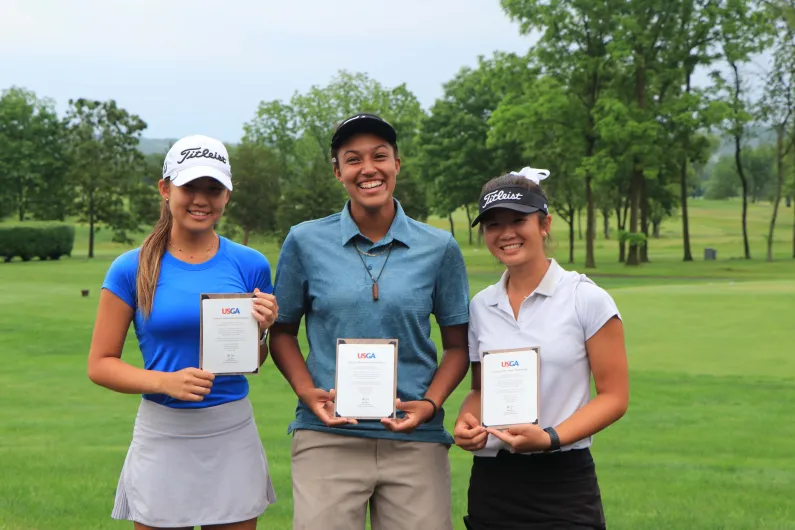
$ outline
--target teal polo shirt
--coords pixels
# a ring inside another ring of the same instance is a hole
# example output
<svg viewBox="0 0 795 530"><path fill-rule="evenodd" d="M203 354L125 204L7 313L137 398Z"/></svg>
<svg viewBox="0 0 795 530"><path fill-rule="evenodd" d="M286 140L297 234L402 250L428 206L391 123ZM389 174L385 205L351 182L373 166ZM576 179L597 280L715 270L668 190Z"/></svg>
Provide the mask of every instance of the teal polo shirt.
<svg viewBox="0 0 795 530"><path fill-rule="evenodd" d="M457 243L450 233L416 221L407 216L396 200L396 215L384 239L374 242L361 234L349 211L349 203L338 213L325 218L301 223L291 229L282 247L275 276L274 290L279 306L279 323L297 324L304 317L309 348L306 363L316 387L328 390L334 387L336 363L336 342L338 338L395 338L399 339L397 395L403 401L413 401L423 397L435 374L441 354L430 337L432 314L440 326L468 324L469 287L463 256ZM308 429L345 435L452 444L454 439L443 429L444 411L440 410L433 420L420 426L411 434L390 432L378 421L361 421L357 424L336 428L328 428L299 400L295 418L288 430ZM376 278L383 267L379 281L379 300L373 300L371 275ZM362 251L379 256L360 256L356 246ZM384 251L391 242L392 248L388 259Z"/></svg>

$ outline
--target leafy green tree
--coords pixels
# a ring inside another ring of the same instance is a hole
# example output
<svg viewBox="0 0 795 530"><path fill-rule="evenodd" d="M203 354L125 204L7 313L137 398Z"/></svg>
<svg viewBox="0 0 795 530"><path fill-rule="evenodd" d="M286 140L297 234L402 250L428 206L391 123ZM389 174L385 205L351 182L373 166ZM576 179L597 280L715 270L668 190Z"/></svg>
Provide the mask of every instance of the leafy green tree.
<svg viewBox="0 0 795 530"><path fill-rule="evenodd" d="M88 258L94 257L94 237L98 222L102 223L114 230L114 241L132 243L127 232L139 230L141 220L132 214L125 204L131 188L136 184L135 176L140 174L142 155L137 148L141 133L146 127L146 123L139 117L121 108L112 100L102 102L84 99L70 100L65 119L67 130L67 147L70 163L70 180L75 188L78 198L74 205L74 210L81 222L87 222L89 226L89 241Z"/></svg>
<svg viewBox="0 0 795 530"><path fill-rule="evenodd" d="M586 268L596 268L594 252L595 226L595 198L593 193L597 154L600 140L597 130L597 108L609 83L615 63L611 47L618 22L618 16L623 4L620 0L605 0L598 2L583 2L579 0L563 0L552 2L540 0L501 0L501 5L511 19L519 22L521 33L526 35L538 30L543 34L535 49L543 73L556 79L560 86L581 105L581 119L570 123L571 130L577 132L578 142L583 144L583 157L577 161L576 173L583 176L586 208Z"/></svg>
<svg viewBox="0 0 795 530"><path fill-rule="evenodd" d="M267 234L274 233L276 229L276 213L281 200L280 184L282 167L276 152L265 145L245 142L231 150L230 160L233 164L234 187L227 213L228 218L243 230L243 244L248 245L251 233Z"/></svg>
<svg viewBox="0 0 795 530"><path fill-rule="evenodd" d="M477 68L463 68L444 87L444 95L431 106L431 115L424 122L419 135L420 152L416 160L422 182L429 183L429 205L436 215L447 216L460 207L464 207L471 226L472 207L476 208L482 186L491 178L522 166L521 150L516 142L510 141L489 145L487 141L490 127L488 119L508 92L526 76L531 75L526 59L510 54L497 53L492 59L479 58ZM473 243L473 229L468 225L469 243Z"/></svg>
<svg viewBox="0 0 795 530"><path fill-rule="evenodd" d="M14 210L20 222L32 216L38 219L64 219L71 193L66 180L67 161L64 152L64 129L55 111L53 102L47 99L40 99L31 91L16 86L2 92L0 99L0 199L5 211L0 212L0 219Z"/></svg>

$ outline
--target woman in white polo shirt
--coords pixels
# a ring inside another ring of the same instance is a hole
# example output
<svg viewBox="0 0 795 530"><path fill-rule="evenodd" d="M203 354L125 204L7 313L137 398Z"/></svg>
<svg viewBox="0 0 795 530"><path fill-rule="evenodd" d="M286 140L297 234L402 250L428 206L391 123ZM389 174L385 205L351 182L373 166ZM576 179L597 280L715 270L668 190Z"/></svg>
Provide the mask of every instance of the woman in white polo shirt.
<svg viewBox="0 0 795 530"><path fill-rule="evenodd" d="M488 250L507 268L500 281L477 294L470 303L469 351L472 364L472 389L464 401L454 429L456 445L475 454L469 484L467 527L472 530L567 529L605 528L605 520L594 465L589 449L593 435L622 417L628 406L628 373L622 321L612 297L583 275L565 270L554 260L544 254L552 220L539 181L549 176L546 170L527 169L495 178L484 185L474 225L480 224ZM480 420L480 362L483 351L540 346L540 412L538 424L518 425L502 431L483 427ZM594 378L597 397L590 397L590 375Z"/></svg>

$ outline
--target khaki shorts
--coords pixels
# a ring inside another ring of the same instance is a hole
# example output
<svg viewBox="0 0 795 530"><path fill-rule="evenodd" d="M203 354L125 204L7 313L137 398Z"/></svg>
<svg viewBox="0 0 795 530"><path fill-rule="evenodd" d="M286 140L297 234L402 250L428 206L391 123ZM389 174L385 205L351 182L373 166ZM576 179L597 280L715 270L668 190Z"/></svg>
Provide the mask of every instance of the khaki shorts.
<svg viewBox="0 0 795 530"><path fill-rule="evenodd" d="M294 433L292 445L292 471L294 506L294 530L364 530L368 503L370 510L370 521L373 530L452 530L450 470L447 445L437 443L413 442L345 436L308 430L299 430Z"/></svg>

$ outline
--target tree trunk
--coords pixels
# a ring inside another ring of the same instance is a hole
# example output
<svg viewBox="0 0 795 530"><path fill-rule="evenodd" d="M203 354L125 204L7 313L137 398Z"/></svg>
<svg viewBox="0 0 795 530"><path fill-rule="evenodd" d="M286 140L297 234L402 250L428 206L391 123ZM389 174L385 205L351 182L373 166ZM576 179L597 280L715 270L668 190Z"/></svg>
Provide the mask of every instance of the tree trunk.
<svg viewBox="0 0 795 530"><path fill-rule="evenodd" d="M467 222L468 228L469 245L471 246L473 245L472 222L470 211L470 208L468 204L465 205L465 207L468 223Z"/></svg>
<svg viewBox="0 0 795 530"><path fill-rule="evenodd" d="M683 240L683 247L684 253L683 262L693 261L690 242L689 223L687 203L688 196L687 175L687 167L690 144L690 134L687 130L683 141L684 151L681 162L680 189L680 195L682 218ZM692 67L689 67L686 73L686 92L688 95L691 91L691 83Z"/></svg>
<svg viewBox="0 0 795 530"><path fill-rule="evenodd" d="M585 268L596 268L594 252L595 226L595 217L592 184L592 178L589 173L586 177L586 201L587 205L586 228L586 257Z"/></svg>
<svg viewBox="0 0 795 530"><path fill-rule="evenodd" d="M250 234L251 230L248 228L244 228L243 240L242 243L244 246L248 246Z"/></svg>
<svg viewBox="0 0 795 530"><path fill-rule="evenodd" d="M627 212L625 206L623 209L623 218L622 215L622 206L620 201L616 208L617 222L617 227L619 235L618 241L619 243L619 263L624 263L626 259L626 241L621 235L625 229Z"/></svg>
<svg viewBox="0 0 795 530"><path fill-rule="evenodd" d="M93 191L89 191L89 243L88 258L94 258L94 202Z"/></svg>
<svg viewBox="0 0 795 530"><path fill-rule="evenodd" d="M640 212L644 181L643 162L638 156L635 156L630 188L630 232L633 236L639 233ZM637 105L641 112L645 111L646 107L645 80L645 67L644 62L645 58L641 52L635 51L636 66L635 75L635 94ZM626 262L627 266L636 266L640 264L641 260L640 246L634 236L630 242L629 251Z"/></svg>
<svg viewBox="0 0 795 530"><path fill-rule="evenodd" d="M741 157L742 149L741 145L742 133L742 128L735 127L733 134L735 142L735 163L742 186L742 195L743 199L742 208L742 225L744 252L745 259L751 259L747 230L748 185L743 166ZM736 116L739 112L739 104L741 85L737 66L735 61L730 61L730 65L733 69L735 85L734 96L734 102L735 120L740 119Z"/></svg>
<svg viewBox="0 0 795 530"><path fill-rule="evenodd" d="M641 212L641 231L646 236L645 239L640 247L640 259L642 263L649 263L648 252L649 228L649 201L645 178L642 181L642 187L640 195Z"/></svg>
<svg viewBox="0 0 795 530"><path fill-rule="evenodd" d="M578 209L576 213L577 218L578 234L578 239L581 240L583 239L583 236L581 224L581 209Z"/></svg>
<svg viewBox="0 0 795 530"><path fill-rule="evenodd" d="M610 239L609 212L610 211L606 208L602 210L603 220L603 229L605 241Z"/></svg>
<svg viewBox="0 0 795 530"><path fill-rule="evenodd" d="M767 241L767 261L773 261L773 250L774 232L777 215L782 194L784 175L783 161L784 155L784 136L785 134L784 125L777 126L777 179L776 192Z"/></svg>
<svg viewBox="0 0 795 530"><path fill-rule="evenodd" d="M455 239L455 229L452 214L452 212L448 214L448 218L450 226L450 231L451 233L453 238Z"/></svg>
<svg viewBox="0 0 795 530"><path fill-rule="evenodd" d="M17 180L18 190L17 189L18 211L18 220L21 222L25 220L25 210L24 187L24 179L21 175Z"/></svg>
<svg viewBox="0 0 795 530"><path fill-rule="evenodd" d="M629 231L631 235L639 233L640 211L640 183L643 179L643 172L640 166L640 162L636 160L631 182L630 187ZM636 266L640 264L640 259L639 246L636 239L630 239L628 255L625 264L631 266Z"/></svg>
<svg viewBox="0 0 795 530"><path fill-rule="evenodd" d="M569 212L569 218L572 222L568 223L569 225L569 259L568 263L573 265L574 261L574 247L575 241L573 217L574 219L574 211L572 208Z"/></svg>

